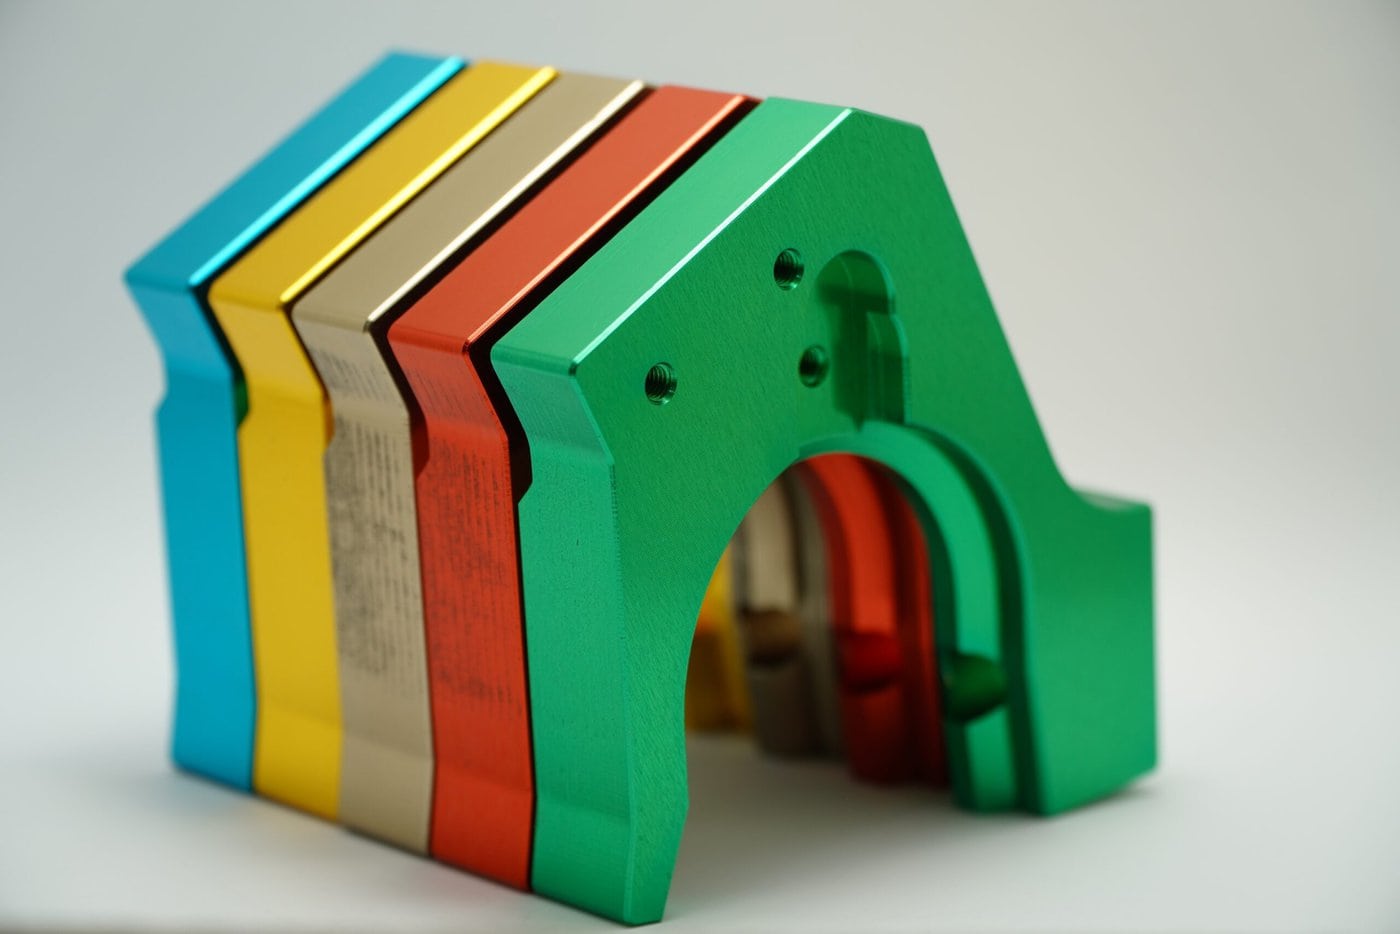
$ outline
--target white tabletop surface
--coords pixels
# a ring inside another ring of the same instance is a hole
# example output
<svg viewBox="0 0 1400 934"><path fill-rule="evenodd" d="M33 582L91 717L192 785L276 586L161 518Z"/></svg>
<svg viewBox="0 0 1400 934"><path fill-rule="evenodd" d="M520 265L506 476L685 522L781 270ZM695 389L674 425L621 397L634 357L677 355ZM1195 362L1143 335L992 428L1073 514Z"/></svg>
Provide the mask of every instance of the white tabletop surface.
<svg viewBox="0 0 1400 934"><path fill-rule="evenodd" d="M668 906L668 930L1400 930L1400 494L1400 5L967 5L807 2L395 4L70 4L0 2L0 717L0 928L532 931L610 928L604 921L382 847L304 816L176 774L165 761L171 658L151 419L163 382L155 346L118 282L122 268L383 50L392 47L490 57L860 106L922 124L932 141L1061 468L1074 483L1149 499L1157 509L1161 768L1120 796L1060 819L967 816L932 792L859 787L830 765L769 762L735 739L691 742L691 813Z"/></svg>

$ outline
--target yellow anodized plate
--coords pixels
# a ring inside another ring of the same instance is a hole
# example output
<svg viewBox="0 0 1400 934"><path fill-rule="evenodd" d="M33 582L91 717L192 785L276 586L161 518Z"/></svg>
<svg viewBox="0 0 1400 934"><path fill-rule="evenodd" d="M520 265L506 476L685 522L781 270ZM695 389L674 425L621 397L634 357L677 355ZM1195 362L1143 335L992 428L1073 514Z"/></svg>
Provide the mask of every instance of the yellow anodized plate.
<svg viewBox="0 0 1400 934"><path fill-rule="evenodd" d="M686 727L698 731L751 730L753 716L748 688L745 681L745 663L734 603L733 585L736 575L734 548L726 549L714 570L701 605L688 668L685 701Z"/></svg>
<svg viewBox="0 0 1400 934"><path fill-rule="evenodd" d="M555 76L555 70L478 62L450 80L252 249L211 286L209 302L244 373L248 411L237 429L257 688L257 716L253 784L258 793L330 819L337 816L342 733L323 458L332 422L324 389L289 320L290 306L331 267Z"/></svg>

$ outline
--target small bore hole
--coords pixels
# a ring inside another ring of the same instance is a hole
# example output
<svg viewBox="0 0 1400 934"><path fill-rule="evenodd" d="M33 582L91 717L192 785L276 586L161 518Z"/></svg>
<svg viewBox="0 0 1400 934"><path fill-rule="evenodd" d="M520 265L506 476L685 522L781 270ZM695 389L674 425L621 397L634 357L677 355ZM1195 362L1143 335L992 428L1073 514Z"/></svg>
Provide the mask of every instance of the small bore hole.
<svg viewBox="0 0 1400 934"><path fill-rule="evenodd" d="M804 270L804 265L800 252L795 249L789 248L779 253L774 263L773 272L775 283L784 290L790 290L796 287L801 280Z"/></svg>
<svg viewBox="0 0 1400 934"><path fill-rule="evenodd" d="M800 378L804 385L811 387L819 386L827 377L830 367L829 357L824 348L819 345L812 345L805 350L800 357L798 369Z"/></svg>
<svg viewBox="0 0 1400 934"><path fill-rule="evenodd" d="M674 396L677 386L677 378L673 369L668 363L656 363L648 370L645 380L645 391L647 399L655 405L664 405Z"/></svg>

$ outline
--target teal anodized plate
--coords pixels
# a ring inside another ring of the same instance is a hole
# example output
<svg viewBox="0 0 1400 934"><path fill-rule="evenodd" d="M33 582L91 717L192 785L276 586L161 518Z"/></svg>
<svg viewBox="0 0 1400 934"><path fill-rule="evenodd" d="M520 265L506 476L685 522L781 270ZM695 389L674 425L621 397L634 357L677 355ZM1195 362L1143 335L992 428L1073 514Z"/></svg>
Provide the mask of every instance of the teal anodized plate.
<svg viewBox="0 0 1400 934"><path fill-rule="evenodd" d="M255 729L255 693L236 430L245 402L241 371L217 326L205 298L211 280L464 65L460 59L390 53L164 239L126 272L126 283L160 346L167 375L167 389L156 415L176 660L176 687L172 756L179 767L242 789L250 789Z"/></svg>

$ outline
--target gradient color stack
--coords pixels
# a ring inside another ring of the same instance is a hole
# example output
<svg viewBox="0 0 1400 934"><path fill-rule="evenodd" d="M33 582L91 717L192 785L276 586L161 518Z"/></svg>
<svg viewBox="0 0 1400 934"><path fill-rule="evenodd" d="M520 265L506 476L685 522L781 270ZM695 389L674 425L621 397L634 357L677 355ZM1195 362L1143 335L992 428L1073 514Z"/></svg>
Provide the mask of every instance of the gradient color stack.
<svg viewBox="0 0 1400 934"><path fill-rule="evenodd" d="M164 351L169 389L158 417L178 673L173 754L178 766L339 822L387 842L627 923L661 918L686 810L684 728L748 730L770 754L840 756L861 780L948 783L964 808L1056 813L1112 792L1155 764L1151 516L1146 506L1069 489L1056 470L924 136L916 127L849 109L558 72L552 69L391 54L130 269L127 281Z"/></svg>

